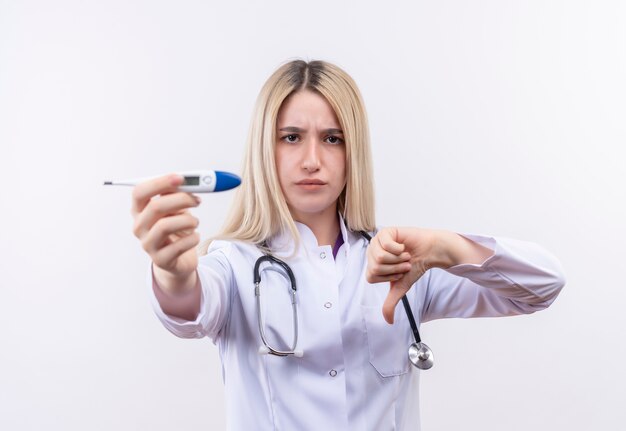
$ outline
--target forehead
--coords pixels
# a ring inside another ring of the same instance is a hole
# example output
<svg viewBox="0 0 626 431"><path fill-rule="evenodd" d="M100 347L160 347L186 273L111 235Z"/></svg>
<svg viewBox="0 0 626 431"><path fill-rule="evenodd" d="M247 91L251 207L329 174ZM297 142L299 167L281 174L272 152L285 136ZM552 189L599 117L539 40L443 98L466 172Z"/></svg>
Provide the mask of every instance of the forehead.
<svg viewBox="0 0 626 431"><path fill-rule="evenodd" d="M339 123L335 113L328 101L319 93L308 90L302 90L292 94L285 99L279 111L277 120L278 126L315 124L317 123L322 124L328 127L338 127Z"/></svg>

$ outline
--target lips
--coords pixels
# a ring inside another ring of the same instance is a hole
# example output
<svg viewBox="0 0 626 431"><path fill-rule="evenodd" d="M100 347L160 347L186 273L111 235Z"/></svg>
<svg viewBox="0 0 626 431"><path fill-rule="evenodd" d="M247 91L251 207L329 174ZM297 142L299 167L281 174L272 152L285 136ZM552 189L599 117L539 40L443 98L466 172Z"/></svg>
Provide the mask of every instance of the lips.
<svg viewBox="0 0 626 431"><path fill-rule="evenodd" d="M318 179L306 179L299 181L295 184L300 185L323 185L327 184L325 182Z"/></svg>

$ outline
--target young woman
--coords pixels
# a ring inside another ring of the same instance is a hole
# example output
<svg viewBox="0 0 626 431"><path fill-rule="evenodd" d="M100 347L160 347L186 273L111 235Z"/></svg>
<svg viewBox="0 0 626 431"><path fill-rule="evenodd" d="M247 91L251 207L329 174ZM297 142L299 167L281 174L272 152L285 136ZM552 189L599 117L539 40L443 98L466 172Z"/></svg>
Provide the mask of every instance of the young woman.
<svg viewBox="0 0 626 431"><path fill-rule="evenodd" d="M419 323L447 317L504 316L536 312L552 304L565 282L557 259L536 245L516 240L459 234L442 230L399 227L376 228L368 127L363 102L355 83L342 69L323 61L293 61L279 68L264 85L257 102L250 131L240 187L224 230L198 255L198 220L187 211L200 203L198 197L176 190L183 180L173 174L143 183L133 189L134 232L153 261L148 279L154 295L154 309L166 328L179 337L209 337L219 346L226 390L229 428L235 430L304 430L308 429L349 430L419 429L418 394L418 371L407 358L407 347L415 340L409 316ZM396 306L406 294L406 306ZM432 360L427 353L421 360Z"/></svg>

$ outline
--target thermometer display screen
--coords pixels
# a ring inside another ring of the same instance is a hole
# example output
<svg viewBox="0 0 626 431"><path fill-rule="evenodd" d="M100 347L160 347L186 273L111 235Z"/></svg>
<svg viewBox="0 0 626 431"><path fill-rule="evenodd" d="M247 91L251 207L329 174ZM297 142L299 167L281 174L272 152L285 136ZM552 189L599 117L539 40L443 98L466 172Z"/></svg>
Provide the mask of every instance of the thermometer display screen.
<svg viewBox="0 0 626 431"><path fill-rule="evenodd" d="M184 181L182 185L185 186L189 185L191 186L195 186L199 185L200 178L198 177L200 176L185 176L184 179Z"/></svg>

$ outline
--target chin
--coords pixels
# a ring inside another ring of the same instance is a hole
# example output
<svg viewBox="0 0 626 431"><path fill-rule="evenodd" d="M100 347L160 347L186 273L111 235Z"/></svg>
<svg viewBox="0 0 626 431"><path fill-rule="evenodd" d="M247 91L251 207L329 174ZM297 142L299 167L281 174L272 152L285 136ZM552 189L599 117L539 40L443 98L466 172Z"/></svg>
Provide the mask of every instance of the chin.
<svg viewBox="0 0 626 431"><path fill-rule="evenodd" d="M288 204L289 208L292 213L299 214L306 214L311 215L320 214L326 211L331 207L334 209L336 208L335 201L330 202L322 202L314 203L310 202L302 203L296 202L293 204Z"/></svg>

